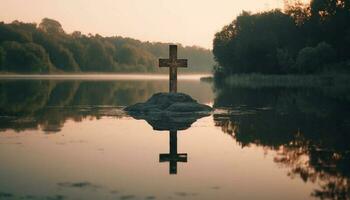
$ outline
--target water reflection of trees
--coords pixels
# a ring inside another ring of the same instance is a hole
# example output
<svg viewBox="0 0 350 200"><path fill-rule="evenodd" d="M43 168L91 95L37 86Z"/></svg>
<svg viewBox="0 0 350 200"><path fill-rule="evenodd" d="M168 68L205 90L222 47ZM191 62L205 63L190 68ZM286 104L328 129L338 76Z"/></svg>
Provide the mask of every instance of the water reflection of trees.
<svg viewBox="0 0 350 200"><path fill-rule="evenodd" d="M86 81L82 82L76 81L4 81L0 83L0 130L12 129L18 131L41 128L45 131L50 132L56 132L60 130L66 120L80 121L88 117L99 118L107 115L118 117L120 113L118 113L118 107L127 105L146 100L150 96L157 91L166 91L168 85L164 84L160 84L156 81L115 81L111 82L95 81Z"/></svg>
<svg viewBox="0 0 350 200"><path fill-rule="evenodd" d="M81 121L87 117L100 118L103 116L112 116L117 117L121 114L120 107L144 101L157 92L163 92L168 90L168 80L151 80L95 81L59 81L37 80L17 81L0 81L0 132L9 129L17 131L41 129L47 132L58 132L67 120ZM209 103L212 99L211 86L212 85L198 82L193 82L179 81L179 89L192 95L201 102Z"/></svg>
<svg viewBox="0 0 350 200"><path fill-rule="evenodd" d="M350 102L347 89L336 88L310 89L266 89L229 88L231 89L218 90L215 102L216 107L223 107L230 110L231 114L222 114L214 115L215 125L221 127L224 132L230 135L244 147L253 144L274 150L276 154L274 161L279 165L289 169L288 175L292 178L300 178L304 181L318 184L320 186L310 195L322 199L350 199L350 118L348 114L350 107Z"/></svg>

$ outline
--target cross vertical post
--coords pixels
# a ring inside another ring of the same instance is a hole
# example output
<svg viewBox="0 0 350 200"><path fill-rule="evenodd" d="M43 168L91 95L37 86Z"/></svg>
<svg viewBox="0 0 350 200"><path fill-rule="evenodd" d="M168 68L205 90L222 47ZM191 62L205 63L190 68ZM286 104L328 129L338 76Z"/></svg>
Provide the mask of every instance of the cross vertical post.
<svg viewBox="0 0 350 200"><path fill-rule="evenodd" d="M169 59L159 59L159 67L169 67L169 92L172 93L176 93L177 91L177 68L180 67L186 67L188 66L187 61L187 59L177 59L177 45L169 45Z"/></svg>
<svg viewBox="0 0 350 200"><path fill-rule="evenodd" d="M173 65L170 65L169 74L169 92L177 93L177 67ZM176 62L177 58L177 46L175 45L170 45L169 48L169 57L172 63Z"/></svg>

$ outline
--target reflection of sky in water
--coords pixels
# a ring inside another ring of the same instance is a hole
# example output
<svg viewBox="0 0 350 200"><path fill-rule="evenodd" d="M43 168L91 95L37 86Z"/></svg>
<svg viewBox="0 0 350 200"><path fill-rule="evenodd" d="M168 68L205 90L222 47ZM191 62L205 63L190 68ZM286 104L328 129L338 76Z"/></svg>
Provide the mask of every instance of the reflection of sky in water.
<svg viewBox="0 0 350 200"><path fill-rule="evenodd" d="M160 153L168 152L168 133L154 131L146 122L133 120L129 118L116 119L112 118L104 118L100 120L91 120L87 119L80 122L67 121L60 133L51 135L37 134L39 131L28 131L24 134L18 135L9 131L1 136L0 155L2 162L0 169L0 185L3 191L20 195L48 196L57 195L90 199L134 196L136 200L155 195L158 199L165 199L169 196L179 200L185 196L191 199L214 199L219 196L223 199L308 199L312 186L297 179L292 181L285 175L285 171L278 168L273 161L273 151L264 155L264 150L258 147L242 148L228 136L223 134L219 128L215 127L212 117L207 117L199 120L193 127L178 134L178 151L188 153L188 163L178 163L178 172L176 176L168 174L169 163L159 163L158 157Z"/></svg>
<svg viewBox="0 0 350 200"><path fill-rule="evenodd" d="M187 93L202 103L213 104L220 108L211 116L199 119L188 130L178 131L177 142L177 153L187 153L187 162L177 162L177 175L169 175L169 162L159 163L159 154L169 153L169 131L154 131L151 126L144 121L125 116L121 111L122 106L146 100L155 92L167 91L169 83L163 79L150 80L66 81L41 81L35 80L19 81L9 80L0 82L0 199L92 199L263 199L309 199L314 196L331 198L332 184L336 189L333 197L349 198L348 176L349 145L348 140L349 120L346 111L350 105L342 98L337 98L332 90L316 91L289 89L247 89L239 88L221 91L217 91L214 98L211 84L202 82L197 79L183 80L179 81L179 91Z"/></svg>

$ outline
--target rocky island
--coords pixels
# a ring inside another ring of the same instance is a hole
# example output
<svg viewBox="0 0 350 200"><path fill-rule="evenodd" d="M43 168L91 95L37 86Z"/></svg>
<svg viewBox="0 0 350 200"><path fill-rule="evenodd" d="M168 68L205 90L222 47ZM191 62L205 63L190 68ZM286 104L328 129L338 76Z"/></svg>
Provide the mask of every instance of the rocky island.
<svg viewBox="0 0 350 200"><path fill-rule="evenodd" d="M129 106L124 109L129 115L137 119L143 119L147 121L155 130L184 130L190 127L196 120L205 116L209 116L213 110L210 106L204 105L199 103L190 96L186 94L182 93L156 93L149 99L143 103L138 103L134 105Z"/></svg>

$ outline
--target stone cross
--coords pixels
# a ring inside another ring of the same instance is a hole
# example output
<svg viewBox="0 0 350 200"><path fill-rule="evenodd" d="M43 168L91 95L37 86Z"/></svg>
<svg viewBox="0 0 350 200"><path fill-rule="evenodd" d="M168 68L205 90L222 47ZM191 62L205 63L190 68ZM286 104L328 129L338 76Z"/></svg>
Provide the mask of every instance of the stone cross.
<svg viewBox="0 0 350 200"><path fill-rule="evenodd" d="M159 162L169 162L169 173L172 174L177 174L177 162L187 162L187 154L181 153L182 154L177 153L177 131L170 131L170 149L169 154L160 154L159 157Z"/></svg>
<svg viewBox="0 0 350 200"><path fill-rule="evenodd" d="M169 45L169 59L159 59L159 67L169 67L169 81L170 79L169 86L169 92L174 93L178 92L177 91L177 69L178 67L182 67L186 68L188 66L187 61L187 59L177 59L177 45Z"/></svg>

